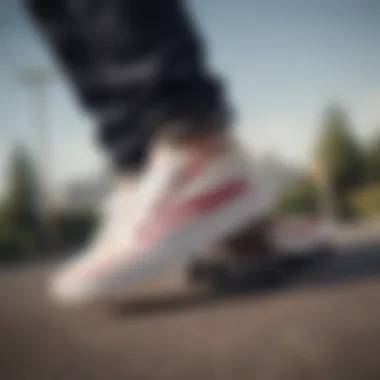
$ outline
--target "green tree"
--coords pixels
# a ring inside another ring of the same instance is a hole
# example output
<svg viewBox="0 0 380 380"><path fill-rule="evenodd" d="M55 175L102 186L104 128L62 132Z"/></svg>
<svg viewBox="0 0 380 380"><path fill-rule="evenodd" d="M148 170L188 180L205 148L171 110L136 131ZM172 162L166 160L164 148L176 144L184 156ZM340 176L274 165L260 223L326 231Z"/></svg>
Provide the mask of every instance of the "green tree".
<svg viewBox="0 0 380 380"><path fill-rule="evenodd" d="M349 194L348 199L351 209L355 216L361 218L376 217L380 217L380 184L378 185L371 185L363 187L358 190L354 191L353 193Z"/></svg>
<svg viewBox="0 0 380 380"><path fill-rule="evenodd" d="M318 192L312 180L308 177L304 177L296 181L290 186L286 188L279 198L276 207L277 212L281 215L304 214L316 214L318 211Z"/></svg>
<svg viewBox="0 0 380 380"><path fill-rule="evenodd" d="M9 255L12 254L12 259L16 260L25 257L27 257L36 252L40 248L41 234L38 200L39 191L37 178L32 159L25 148L21 146L16 146L11 154L9 167L8 180L7 196L3 205L0 220L0 240L2 243L1 255L3 260L5 254Z"/></svg>
<svg viewBox="0 0 380 380"><path fill-rule="evenodd" d="M335 194L336 208L340 215L344 215L346 206L343 200L345 195L352 190L363 184L365 180L364 167L364 156L360 146L357 140L351 131L348 118L344 109L337 105L333 105L327 109L324 118L321 138L317 147L317 160L323 168L329 183Z"/></svg>
<svg viewBox="0 0 380 380"><path fill-rule="evenodd" d="M366 170L368 181L371 183L380 183L380 132L378 132L376 136L372 139L366 155Z"/></svg>
<svg viewBox="0 0 380 380"><path fill-rule="evenodd" d="M59 231L62 247L66 249L72 249L81 246L91 235L97 224L97 218L95 213L90 210L66 210L56 214L56 226Z"/></svg>
<svg viewBox="0 0 380 380"><path fill-rule="evenodd" d="M10 161L8 191L8 197L7 201L8 207L11 212L9 216L13 219L11 220L21 227L29 227L35 223L36 218L38 218L38 191L37 178L34 166L33 165L33 161L25 148L17 146L12 153Z"/></svg>

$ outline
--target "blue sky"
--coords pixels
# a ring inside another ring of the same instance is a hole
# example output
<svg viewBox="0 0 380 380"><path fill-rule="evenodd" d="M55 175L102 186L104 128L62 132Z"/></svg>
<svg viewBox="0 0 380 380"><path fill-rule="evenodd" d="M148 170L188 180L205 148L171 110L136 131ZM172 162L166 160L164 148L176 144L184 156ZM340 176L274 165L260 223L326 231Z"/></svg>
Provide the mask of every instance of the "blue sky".
<svg viewBox="0 0 380 380"><path fill-rule="evenodd" d="M366 140L380 125L380 1L368 0L194 0L188 2L189 7L206 39L211 63L225 78L238 115L237 126L239 135L259 153L275 151L290 161L304 163L308 156L320 119L323 108L334 100L344 104L350 113L355 131ZM9 149L9 144L17 138L22 138L33 148L36 143L30 121L30 106L25 90L16 83L17 73L27 66L42 65L54 70L54 82L49 89L48 105L54 150L53 160L55 183L60 186L68 180L84 176L90 176L98 171L104 158L95 144L90 120L78 107L63 77L54 67L54 62L36 31L21 9L18 0L1 0L0 10L0 189L4 181L4 161Z"/></svg>

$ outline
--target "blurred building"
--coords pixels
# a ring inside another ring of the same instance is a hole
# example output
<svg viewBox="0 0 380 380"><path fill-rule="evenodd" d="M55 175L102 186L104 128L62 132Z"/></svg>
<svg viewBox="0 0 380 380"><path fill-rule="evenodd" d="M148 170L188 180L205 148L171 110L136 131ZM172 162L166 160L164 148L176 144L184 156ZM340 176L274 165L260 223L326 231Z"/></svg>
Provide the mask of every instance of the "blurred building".
<svg viewBox="0 0 380 380"><path fill-rule="evenodd" d="M62 209L78 210L85 209L97 210L102 203L102 202L111 189L112 183L107 176L99 176L94 178L82 179L70 182L65 187L60 198L59 207Z"/></svg>

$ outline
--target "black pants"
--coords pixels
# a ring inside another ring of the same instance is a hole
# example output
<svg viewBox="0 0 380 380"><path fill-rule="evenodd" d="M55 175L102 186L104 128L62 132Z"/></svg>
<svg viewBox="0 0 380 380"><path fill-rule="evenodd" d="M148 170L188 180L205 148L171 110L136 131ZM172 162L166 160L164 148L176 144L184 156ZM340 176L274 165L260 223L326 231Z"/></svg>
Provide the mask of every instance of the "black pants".
<svg viewBox="0 0 380 380"><path fill-rule="evenodd" d="M68 75L83 106L95 119L99 129L99 140L112 157L116 165L129 170L138 169L143 165L150 142L158 134L166 133L173 137L182 138L195 133L204 133L216 125L224 125L229 115L228 105L219 79L215 78L208 69L201 39L196 33L181 0L27 0L29 9L34 19L40 27L63 68Z"/></svg>

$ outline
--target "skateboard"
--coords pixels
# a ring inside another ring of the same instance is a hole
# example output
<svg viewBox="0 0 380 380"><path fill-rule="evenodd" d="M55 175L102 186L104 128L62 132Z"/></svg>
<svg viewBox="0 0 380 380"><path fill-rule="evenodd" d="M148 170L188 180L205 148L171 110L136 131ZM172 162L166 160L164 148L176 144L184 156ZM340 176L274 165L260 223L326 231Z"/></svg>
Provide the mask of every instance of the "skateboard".
<svg viewBox="0 0 380 380"><path fill-rule="evenodd" d="M197 284L205 285L217 290L240 290L254 286L275 286L281 284L282 278L281 262L273 247L270 235L271 221L268 219L252 224L248 224L244 230L239 231L239 234L229 237L222 242L205 255L195 259L188 265L188 277L191 282Z"/></svg>
<svg viewBox="0 0 380 380"><path fill-rule="evenodd" d="M188 277L191 282L195 284L200 284L216 290L241 290L248 289L254 286L267 287L271 287L281 285L283 278L282 269L280 263L275 260L259 260L255 259L233 260L228 261L199 259L194 261L189 265L188 272Z"/></svg>
<svg viewBox="0 0 380 380"><path fill-rule="evenodd" d="M323 243L310 246L304 246L297 250L289 250L289 246L275 244L272 231L275 224L272 220L268 219L249 225L237 235L227 239L218 246L209 254L193 260L188 267L188 278L192 283L205 285L214 289L230 290L249 288L253 286L261 286L270 287L282 285L288 276L309 266L332 257L333 248Z"/></svg>

